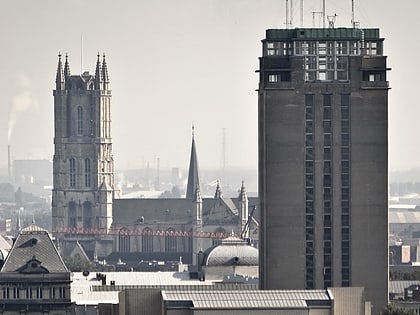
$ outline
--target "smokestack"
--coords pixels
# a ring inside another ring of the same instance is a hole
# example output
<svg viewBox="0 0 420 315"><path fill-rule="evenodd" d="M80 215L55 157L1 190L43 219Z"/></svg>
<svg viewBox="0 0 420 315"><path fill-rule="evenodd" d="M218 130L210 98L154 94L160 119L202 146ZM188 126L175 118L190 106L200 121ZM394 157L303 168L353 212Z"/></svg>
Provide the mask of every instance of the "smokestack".
<svg viewBox="0 0 420 315"><path fill-rule="evenodd" d="M11 147L9 143L8 148L8 181L9 183L13 182L11 180Z"/></svg>

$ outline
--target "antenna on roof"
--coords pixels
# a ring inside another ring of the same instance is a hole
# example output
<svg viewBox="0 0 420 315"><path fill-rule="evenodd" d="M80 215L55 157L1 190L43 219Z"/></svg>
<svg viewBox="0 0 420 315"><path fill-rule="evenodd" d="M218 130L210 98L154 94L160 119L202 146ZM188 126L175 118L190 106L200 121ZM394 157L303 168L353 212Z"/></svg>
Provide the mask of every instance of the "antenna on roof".
<svg viewBox="0 0 420 315"><path fill-rule="evenodd" d="M303 0L300 0L300 22L302 29L304 25L303 24L303 17L304 19L303 14Z"/></svg>
<svg viewBox="0 0 420 315"><path fill-rule="evenodd" d="M330 28L334 28L335 24L335 19L336 21L337 14L332 15L334 16L327 16L329 27Z"/></svg>
<svg viewBox="0 0 420 315"><path fill-rule="evenodd" d="M354 12L354 0L352 0L352 16L351 23L353 28L355 27Z"/></svg>
<svg viewBox="0 0 420 315"><path fill-rule="evenodd" d="M81 34L81 60L80 58L81 62L81 69L80 74L84 73L83 72L83 34Z"/></svg>
<svg viewBox="0 0 420 315"><path fill-rule="evenodd" d="M324 29L326 26L326 0L323 0L322 9L323 26Z"/></svg>

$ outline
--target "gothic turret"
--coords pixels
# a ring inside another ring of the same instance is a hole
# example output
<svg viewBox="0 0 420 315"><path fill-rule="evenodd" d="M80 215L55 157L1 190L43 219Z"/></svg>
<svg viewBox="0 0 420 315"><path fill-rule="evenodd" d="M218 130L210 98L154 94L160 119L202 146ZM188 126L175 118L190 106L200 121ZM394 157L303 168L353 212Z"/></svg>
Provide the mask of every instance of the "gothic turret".
<svg viewBox="0 0 420 315"><path fill-rule="evenodd" d="M102 85L103 80L102 71L102 66L100 60L100 55L98 52L97 59L95 74L95 89L100 89Z"/></svg>
<svg viewBox="0 0 420 315"><path fill-rule="evenodd" d="M217 199L221 199L222 197L222 192L220 184L220 182L221 181L217 180L216 189L214 198Z"/></svg>
<svg viewBox="0 0 420 315"><path fill-rule="evenodd" d="M244 231L244 229L247 223L249 214L248 207L248 199L243 180L242 183L238 199L239 199L240 207L240 213L241 227L241 231ZM247 234L242 236L245 238L249 238L249 229L244 233Z"/></svg>
<svg viewBox="0 0 420 315"><path fill-rule="evenodd" d="M196 188L200 189L199 175L198 170L198 164L194 135L194 125L192 128L192 142L190 159L189 170L188 181L187 186L186 199L194 199L195 195Z"/></svg>
<svg viewBox="0 0 420 315"><path fill-rule="evenodd" d="M68 56L66 52L65 60L64 69L64 76L66 80L71 76L70 68L68 60Z"/></svg>
<svg viewBox="0 0 420 315"><path fill-rule="evenodd" d="M60 90L64 89L64 75L61 58L61 53L59 53L58 58L59 58L58 61L56 77L56 90Z"/></svg>
<svg viewBox="0 0 420 315"><path fill-rule="evenodd" d="M102 77L104 90L108 90L109 80L108 71L106 62L105 58L105 54L103 54L102 71Z"/></svg>

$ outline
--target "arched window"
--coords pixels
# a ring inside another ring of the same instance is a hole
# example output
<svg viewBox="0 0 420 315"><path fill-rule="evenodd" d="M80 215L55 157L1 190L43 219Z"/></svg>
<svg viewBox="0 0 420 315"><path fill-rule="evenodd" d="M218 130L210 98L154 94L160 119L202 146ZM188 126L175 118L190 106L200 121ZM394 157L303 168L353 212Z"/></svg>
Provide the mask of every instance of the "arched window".
<svg viewBox="0 0 420 315"><path fill-rule="evenodd" d="M165 252L176 252L177 250L177 239L175 235L174 234L175 230L172 228L170 228L166 230L165 241Z"/></svg>
<svg viewBox="0 0 420 315"><path fill-rule="evenodd" d="M153 232L150 228L146 227L147 228L143 229L142 236L142 252L153 252Z"/></svg>
<svg viewBox="0 0 420 315"><path fill-rule="evenodd" d="M86 158L85 161L85 186L87 187L91 187L91 160L88 158Z"/></svg>
<svg viewBox="0 0 420 315"><path fill-rule="evenodd" d="M77 226L77 211L76 207L77 207L76 203L74 201L70 201L68 205L69 210L68 215L69 213L68 222L68 227L71 228L76 228Z"/></svg>
<svg viewBox="0 0 420 315"><path fill-rule="evenodd" d="M78 135L82 135L83 133L83 109L80 105L78 108L77 106L77 133Z"/></svg>
<svg viewBox="0 0 420 315"><path fill-rule="evenodd" d="M119 230L119 251L122 252L129 252L130 250L130 230L125 227L124 227Z"/></svg>
<svg viewBox="0 0 420 315"><path fill-rule="evenodd" d="M69 181L70 187L76 187L76 161L74 158L70 158L69 163L69 177L70 175Z"/></svg>
<svg viewBox="0 0 420 315"><path fill-rule="evenodd" d="M92 206L91 202L86 201L86 202L83 203L83 227L88 229L92 228Z"/></svg>

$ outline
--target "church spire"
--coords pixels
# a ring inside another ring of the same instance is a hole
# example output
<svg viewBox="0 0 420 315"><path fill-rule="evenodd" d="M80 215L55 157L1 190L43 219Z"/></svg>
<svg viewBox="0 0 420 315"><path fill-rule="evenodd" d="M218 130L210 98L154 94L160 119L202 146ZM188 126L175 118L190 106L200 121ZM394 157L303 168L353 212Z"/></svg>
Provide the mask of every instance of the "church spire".
<svg viewBox="0 0 420 315"><path fill-rule="evenodd" d="M100 89L102 85L103 80L102 75L102 66L100 60L100 56L99 51L97 55L97 60L95 74L95 89Z"/></svg>
<svg viewBox="0 0 420 315"><path fill-rule="evenodd" d="M193 200L195 196L195 192L197 188L198 189L200 190L200 186L198 168L198 163L195 143L194 132L194 124L192 127L192 142L190 158L189 170L188 181L187 186L186 199L190 199Z"/></svg>
<svg viewBox="0 0 420 315"><path fill-rule="evenodd" d="M68 57L67 52L65 57L64 72L64 78L66 79L71 76L69 63L68 61Z"/></svg>
<svg viewBox="0 0 420 315"><path fill-rule="evenodd" d="M214 198L217 199L221 199L222 197L222 191L221 189L220 182L221 181L217 180L216 190Z"/></svg>
<svg viewBox="0 0 420 315"><path fill-rule="evenodd" d="M104 83L104 89L106 90L108 89L109 79L107 65L105 57L105 53L103 54L102 71L102 79Z"/></svg>
<svg viewBox="0 0 420 315"><path fill-rule="evenodd" d="M61 53L59 53L58 57L58 61L56 77L56 88L57 90L61 90L63 86L64 82L64 76L62 64L61 57Z"/></svg>

